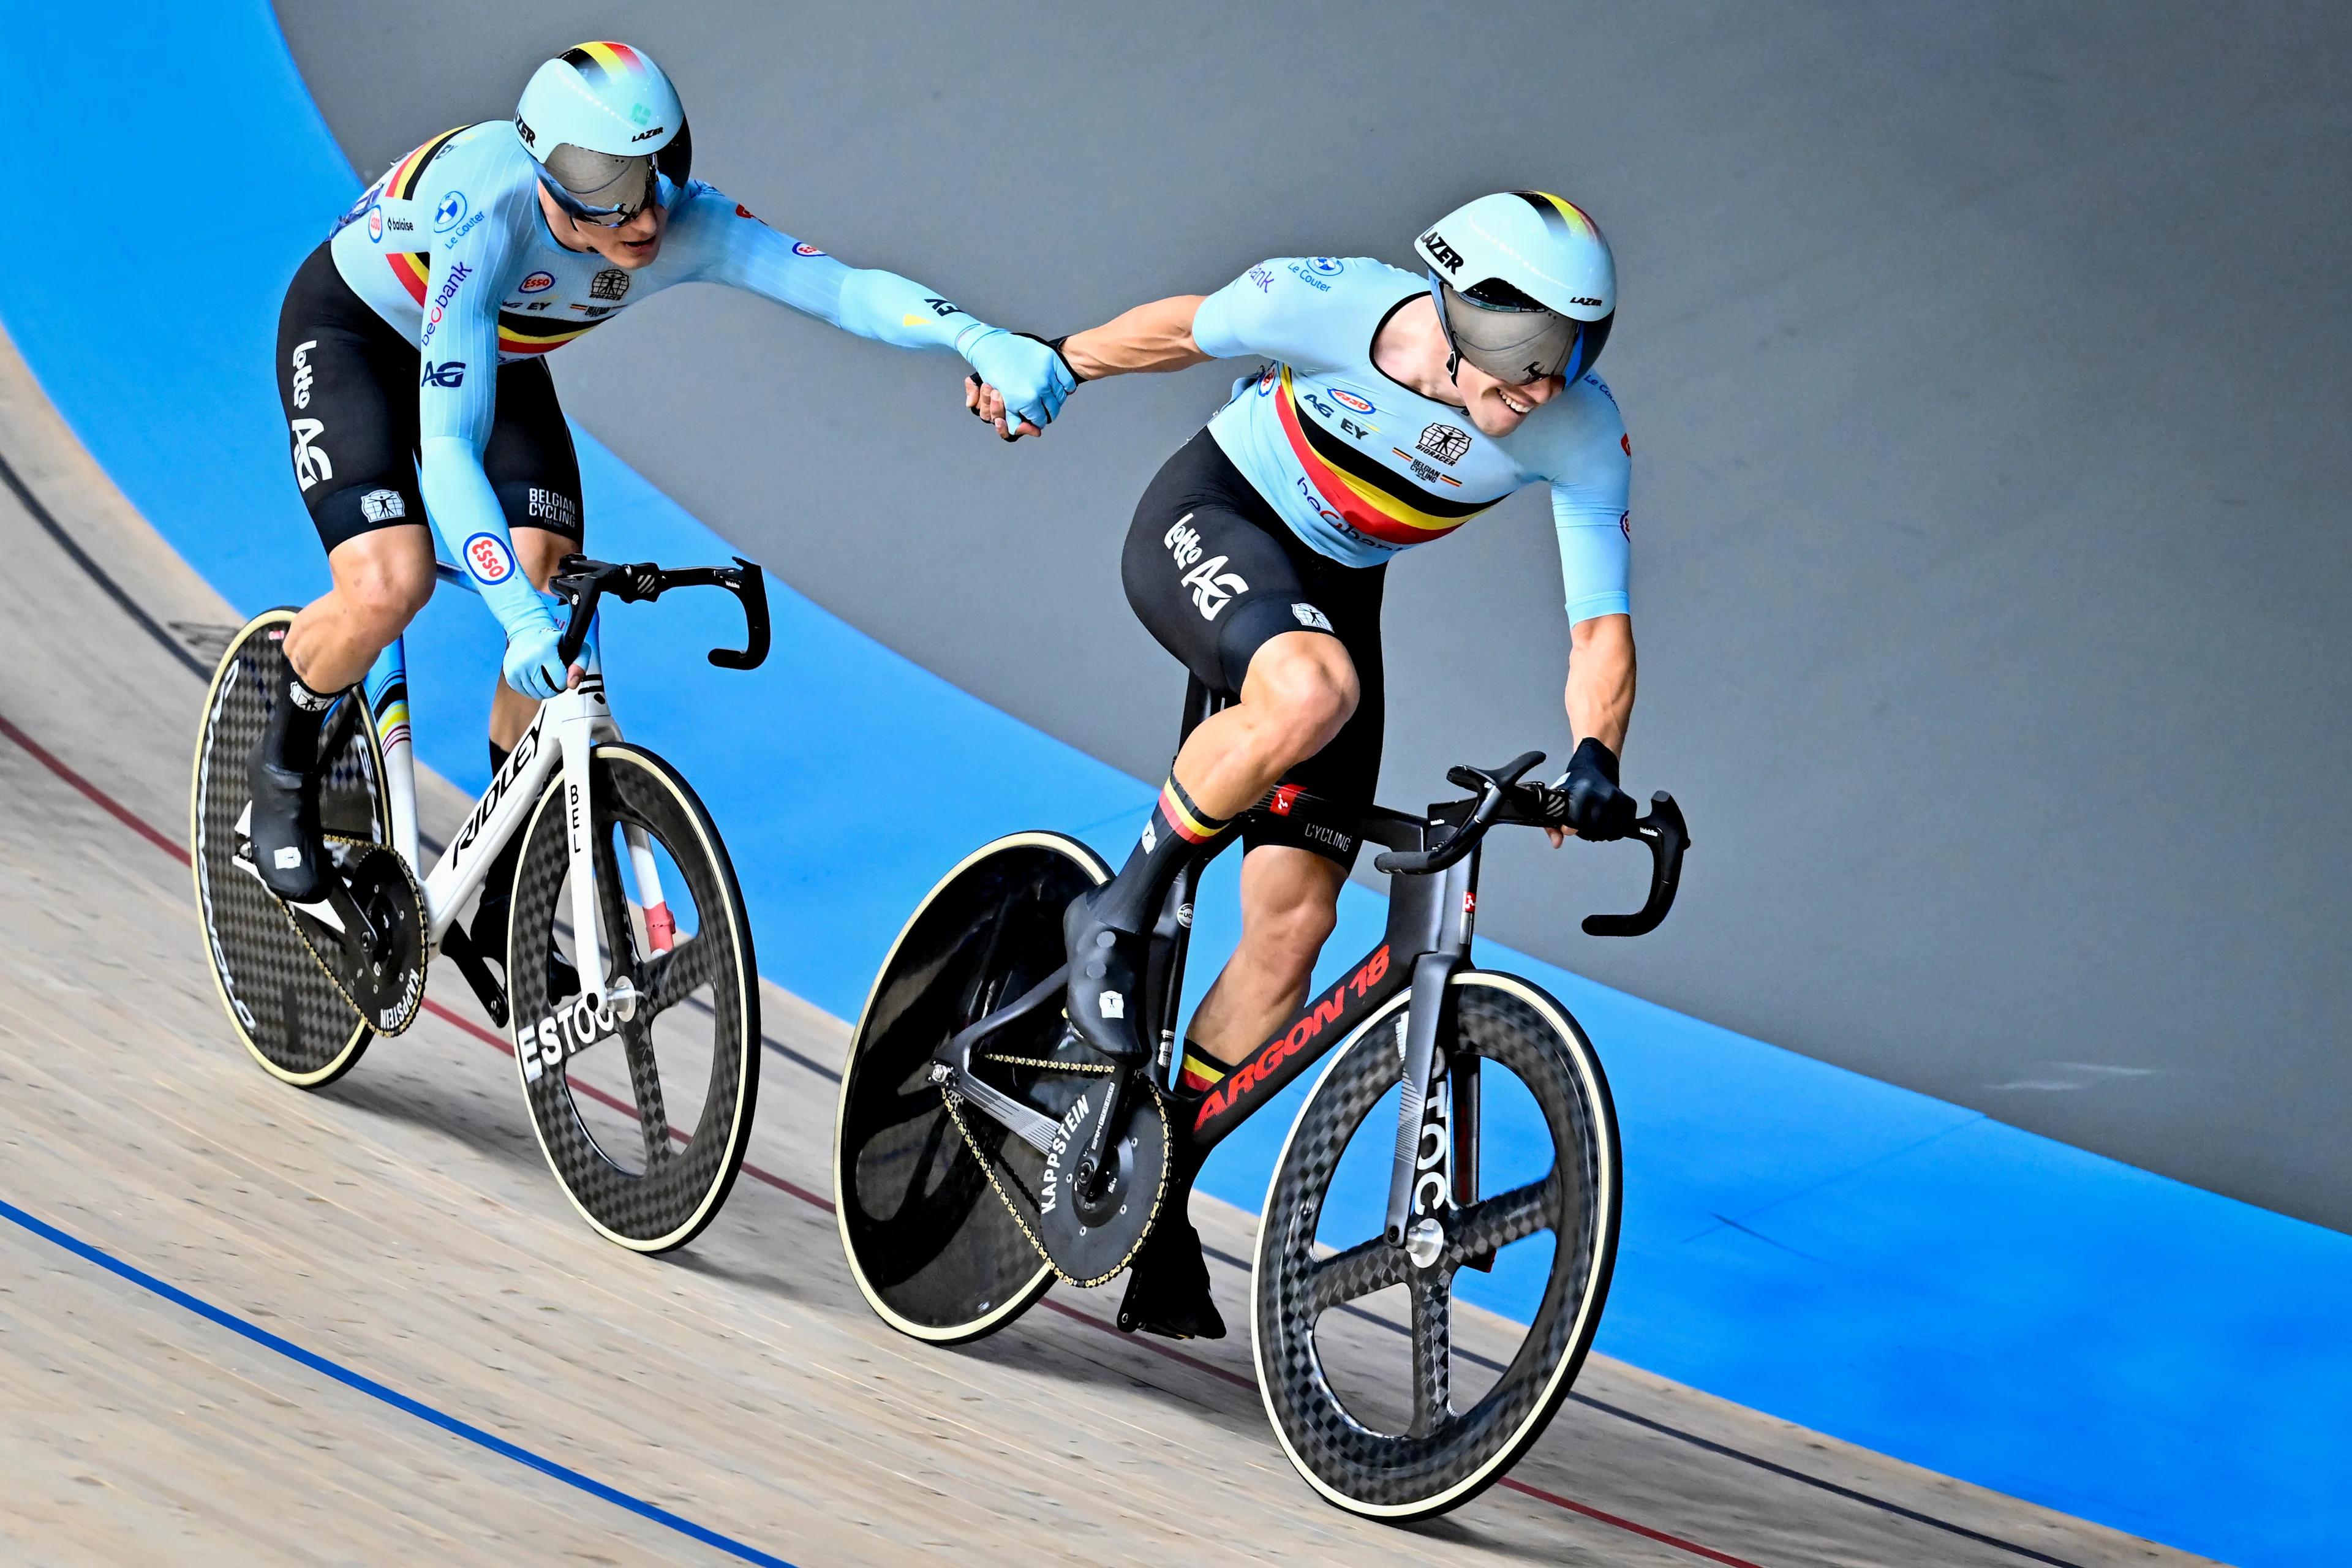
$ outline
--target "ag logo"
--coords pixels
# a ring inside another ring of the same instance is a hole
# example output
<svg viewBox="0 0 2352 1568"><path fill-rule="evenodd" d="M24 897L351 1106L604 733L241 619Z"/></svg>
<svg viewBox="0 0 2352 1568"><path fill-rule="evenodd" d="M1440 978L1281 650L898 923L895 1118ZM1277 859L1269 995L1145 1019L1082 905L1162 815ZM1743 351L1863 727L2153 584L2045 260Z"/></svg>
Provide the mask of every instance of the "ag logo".
<svg viewBox="0 0 2352 1568"><path fill-rule="evenodd" d="M542 270L536 270L526 276L518 286L518 291L523 294L534 294L543 292L554 286L556 279L551 273Z"/></svg>
<svg viewBox="0 0 2352 1568"><path fill-rule="evenodd" d="M486 584L496 584L508 579L514 572L513 560L505 542L493 534L485 531L473 534L465 542L463 552L467 565L478 580Z"/></svg>
<svg viewBox="0 0 2352 1568"><path fill-rule="evenodd" d="M420 386L436 386L446 388L456 388L462 385L467 366L465 362L446 362L436 364L427 360L425 363Z"/></svg>
<svg viewBox="0 0 2352 1568"><path fill-rule="evenodd" d="M1433 424L1423 430L1417 444L1418 449L1448 465L1455 463L1468 452L1472 438L1466 432L1445 424Z"/></svg>
<svg viewBox="0 0 2352 1568"><path fill-rule="evenodd" d="M467 199L460 191L452 190L444 194L435 210L435 227L436 232L446 232L463 219L467 209Z"/></svg>
<svg viewBox="0 0 2352 1568"><path fill-rule="evenodd" d="M591 299L617 300L625 297L630 286L630 275L625 270L615 268L608 268L596 273L591 279L589 291Z"/></svg>
<svg viewBox="0 0 2352 1568"><path fill-rule="evenodd" d="M1203 561L1181 579L1181 585L1192 590L1193 603L1204 618L1213 621L1234 595L1249 591L1247 582L1237 574L1223 572L1229 557L1217 555Z"/></svg>

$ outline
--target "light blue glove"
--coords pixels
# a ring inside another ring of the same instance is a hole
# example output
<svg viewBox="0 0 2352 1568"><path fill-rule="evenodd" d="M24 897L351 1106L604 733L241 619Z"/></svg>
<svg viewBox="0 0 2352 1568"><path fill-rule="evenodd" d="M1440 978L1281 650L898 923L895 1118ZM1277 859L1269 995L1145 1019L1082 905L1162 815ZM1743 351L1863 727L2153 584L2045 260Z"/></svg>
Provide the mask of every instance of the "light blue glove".
<svg viewBox="0 0 2352 1568"><path fill-rule="evenodd" d="M559 657L561 637L552 616L543 601L520 613L509 626L503 671L506 682L519 693L543 700L562 692L568 685L568 670Z"/></svg>
<svg viewBox="0 0 2352 1568"><path fill-rule="evenodd" d="M965 339L961 350L976 374L1003 395L1013 430L1024 419L1041 430L1049 425L1077 382L1060 354L1047 344L992 326Z"/></svg>

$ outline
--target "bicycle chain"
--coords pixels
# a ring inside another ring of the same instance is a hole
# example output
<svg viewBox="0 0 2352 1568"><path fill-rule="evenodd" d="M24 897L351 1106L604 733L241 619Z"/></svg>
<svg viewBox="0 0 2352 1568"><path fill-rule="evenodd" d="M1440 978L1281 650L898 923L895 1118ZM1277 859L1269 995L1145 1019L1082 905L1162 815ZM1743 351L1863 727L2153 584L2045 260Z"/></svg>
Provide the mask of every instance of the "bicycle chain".
<svg viewBox="0 0 2352 1568"><path fill-rule="evenodd" d="M421 984L397 1028L383 1028L378 1020L371 1019L354 998L342 976L320 954L293 910L273 893L270 897L280 905L289 928L356 1019L373 1033L389 1037L405 1031L421 1006L422 990ZM392 847L373 839L361 839L340 834L321 834L323 844L341 844L363 850L388 849ZM395 850L392 852L419 908L423 905L422 892L405 861Z"/></svg>
<svg viewBox="0 0 2352 1568"><path fill-rule="evenodd" d="M1061 1281L1081 1288L1091 1288L1108 1282L1132 1263L1156 1226L1159 1211L1166 1194L1169 1170L1173 1164L1172 1146L1161 1161L1160 1178L1154 1192L1152 1210L1134 1247L1113 1268L1092 1279L1081 1279L1063 1268L1053 1258L998 1179L992 1162L983 1153L960 1111L963 1097L944 1085L940 1089L944 1105L971 1154L982 1168L994 1192L1032 1247ZM1116 1070L1108 1066L1049 1062L1030 1064L1051 1066L1064 1069L1107 1074ZM1012 1061L1020 1058L989 1058L992 1060ZM1162 1109L1163 1128L1168 1124Z"/></svg>

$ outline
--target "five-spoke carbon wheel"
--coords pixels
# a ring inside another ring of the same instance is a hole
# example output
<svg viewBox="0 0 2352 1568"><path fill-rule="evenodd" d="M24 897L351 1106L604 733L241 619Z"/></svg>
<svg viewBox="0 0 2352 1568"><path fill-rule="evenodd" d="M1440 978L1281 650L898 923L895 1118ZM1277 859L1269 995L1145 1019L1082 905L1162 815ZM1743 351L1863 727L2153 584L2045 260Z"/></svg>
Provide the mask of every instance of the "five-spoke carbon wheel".
<svg viewBox="0 0 2352 1568"><path fill-rule="evenodd" d="M257 616L236 634L215 670L200 720L191 793L191 859L208 963L236 1036L261 1067L281 1081L313 1089L332 1082L356 1063L373 1037L291 926L286 911L239 853L238 824L248 805L247 763L277 705L286 700L290 670L281 645L296 611L280 607ZM384 844L391 838L383 762L363 700L356 687L344 696L323 738L332 760L321 785L321 821L326 833Z"/></svg>
<svg viewBox="0 0 2352 1568"><path fill-rule="evenodd" d="M580 1213L604 1237L633 1250L656 1253L686 1244L717 1215L743 1161L755 1103L761 1037L757 966L739 887L717 828L684 779L658 756L622 743L604 743L592 752L590 817L599 939L609 979L627 978L639 998L631 1016L593 1006L580 982L563 776L559 773L539 800L526 829L511 907L506 959L517 1060L539 1141L549 1163Z"/></svg>
<svg viewBox="0 0 2352 1568"><path fill-rule="evenodd" d="M1020 997L1063 965L1062 913L1076 895L1108 879L1109 868L1085 845L1054 833L1031 832L1002 838L973 853L947 875L912 916L878 975L855 1036L843 1078L834 1149L837 1221L853 1276L874 1310L899 1331L931 1342L954 1343L984 1336L1016 1318L1049 1289L1055 1275L1006 1204L1019 1205L1034 1227L1042 1161L1035 1151L971 1106L962 1115L989 1163L976 1158L928 1074L934 1053L962 1028ZM1057 997L987 1041L991 1057L1055 1058L1065 1013ZM998 1063L1004 1090L1056 1110L1051 1092L1076 1081Z"/></svg>
<svg viewBox="0 0 2352 1568"><path fill-rule="evenodd" d="M1476 1058L1483 1116L1479 1196L1439 1214L1444 1237L1424 1267L1381 1237L1396 1125L1403 995L1363 1026L1337 1053L1294 1125L1276 1171L1261 1226L1254 1286L1254 1355L1267 1412L1292 1462L1325 1499L1353 1512L1398 1521L1459 1507L1504 1475L1540 1434L1566 1394L1597 1329L1612 1268L1620 1206L1620 1162L1612 1108L1597 1057L1567 1010L1536 986L1507 974L1469 971L1454 978L1455 1026L1440 1042L1449 1059ZM1508 1317L1456 1305L1465 1268L1522 1303Z"/></svg>

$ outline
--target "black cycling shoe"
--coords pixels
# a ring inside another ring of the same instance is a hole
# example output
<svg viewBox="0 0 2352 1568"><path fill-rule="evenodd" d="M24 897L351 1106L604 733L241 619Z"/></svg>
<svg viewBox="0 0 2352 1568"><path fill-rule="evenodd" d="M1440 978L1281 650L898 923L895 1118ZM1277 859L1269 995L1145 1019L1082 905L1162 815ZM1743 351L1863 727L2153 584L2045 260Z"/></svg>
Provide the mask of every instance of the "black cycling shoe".
<svg viewBox="0 0 2352 1568"><path fill-rule="evenodd" d="M1129 1282L1118 1310L1118 1324L1122 1331L1141 1331L1174 1339L1223 1339L1227 1330L1212 1297L1209 1277L1198 1235L1183 1210L1190 1189L1177 1191L1129 1268Z"/></svg>
<svg viewBox="0 0 2352 1568"><path fill-rule="evenodd" d="M266 757L268 737L265 736L247 764L250 804L247 824L255 869L268 889L289 903L312 904L326 896L331 878L320 823L320 776L278 765Z"/></svg>
<svg viewBox="0 0 2352 1568"><path fill-rule="evenodd" d="M1138 1030L1143 966L1143 938L1101 922L1093 911L1099 890L1073 899L1065 914L1065 936L1069 965L1066 1015L1087 1044L1116 1061L1132 1065L1147 1060L1149 1050Z"/></svg>

